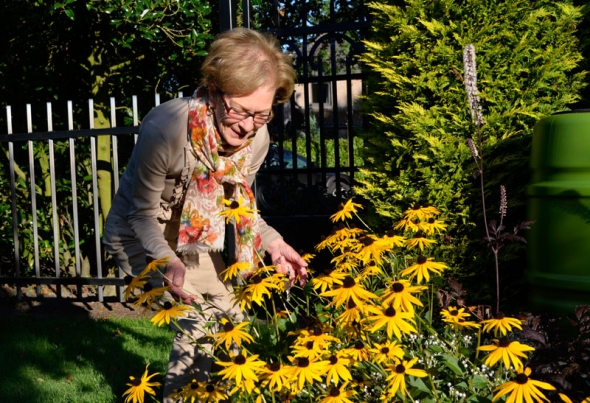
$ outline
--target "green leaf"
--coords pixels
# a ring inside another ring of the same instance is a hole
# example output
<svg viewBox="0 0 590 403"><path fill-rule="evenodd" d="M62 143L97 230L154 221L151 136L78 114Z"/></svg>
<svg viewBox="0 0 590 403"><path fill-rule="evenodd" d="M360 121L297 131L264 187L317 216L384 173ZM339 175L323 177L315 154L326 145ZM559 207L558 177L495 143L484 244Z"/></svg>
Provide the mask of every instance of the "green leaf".
<svg viewBox="0 0 590 403"><path fill-rule="evenodd" d="M412 376L408 378L408 382L409 384L417 389L430 395L432 394L431 390L427 387L422 378Z"/></svg>
<svg viewBox="0 0 590 403"><path fill-rule="evenodd" d="M477 389L484 388L489 386L489 382L487 379L480 375L475 375L472 380L472 388Z"/></svg>
<svg viewBox="0 0 590 403"><path fill-rule="evenodd" d="M71 9L64 9L65 13L68 17L69 18L72 20L76 19L74 17L74 11Z"/></svg>
<svg viewBox="0 0 590 403"><path fill-rule="evenodd" d="M460 367L459 364L458 359L453 356L447 355L449 354L444 354L443 357L443 364L453 371L455 374L459 375L463 375L463 371Z"/></svg>

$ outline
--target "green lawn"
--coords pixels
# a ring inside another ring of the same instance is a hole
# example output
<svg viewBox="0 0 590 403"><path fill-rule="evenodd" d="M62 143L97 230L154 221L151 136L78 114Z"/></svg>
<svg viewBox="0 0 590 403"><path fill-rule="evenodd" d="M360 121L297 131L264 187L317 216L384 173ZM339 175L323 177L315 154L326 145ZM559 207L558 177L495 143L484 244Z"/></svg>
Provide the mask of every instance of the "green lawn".
<svg viewBox="0 0 590 403"><path fill-rule="evenodd" d="M84 403L122 402L122 394L128 388L125 384L129 381L129 375L141 376L148 362L150 372L161 372L153 380L162 382L174 333L166 326L158 328L151 324L148 319L110 319L96 320L85 317L57 318L19 316L15 317L0 317L0 402L12 403L21 402L33 403L38 402L56 403L69 402ZM163 388L157 388L158 399Z"/></svg>

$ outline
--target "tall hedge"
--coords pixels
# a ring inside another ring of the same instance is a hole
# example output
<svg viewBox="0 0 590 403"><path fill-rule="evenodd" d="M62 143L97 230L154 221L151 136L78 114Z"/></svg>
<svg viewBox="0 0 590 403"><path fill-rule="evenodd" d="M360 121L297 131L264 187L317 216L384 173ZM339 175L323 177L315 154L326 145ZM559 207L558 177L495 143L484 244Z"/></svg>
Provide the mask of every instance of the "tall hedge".
<svg viewBox="0 0 590 403"><path fill-rule="evenodd" d="M361 58L372 73L364 103L365 113L372 119L369 128L363 135L366 147L362 156L365 162L358 193L370 201L376 214L372 222L386 227L400 216L402 210L416 203L427 203L442 209L449 223L449 235L441 240L443 258L452 268L452 275L474 285L479 298L494 295L493 267L480 240L484 237L479 180L474 174L475 164L465 140L476 135L464 86L463 50L466 45L473 44L476 50L478 83L485 122L482 132L485 183L490 216L497 216L500 184L505 185L508 193L508 227L525 219L526 185L529 178L528 163L533 126L539 119L558 111L563 111L578 100L586 75L578 66L582 59L575 29L582 17L580 8L573 6L571 1L539 0L392 0L369 4L374 18L371 38L365 42L367 51ZM522 278L524 252L508 248L504 254L501 270L513 285Z"/></svg>

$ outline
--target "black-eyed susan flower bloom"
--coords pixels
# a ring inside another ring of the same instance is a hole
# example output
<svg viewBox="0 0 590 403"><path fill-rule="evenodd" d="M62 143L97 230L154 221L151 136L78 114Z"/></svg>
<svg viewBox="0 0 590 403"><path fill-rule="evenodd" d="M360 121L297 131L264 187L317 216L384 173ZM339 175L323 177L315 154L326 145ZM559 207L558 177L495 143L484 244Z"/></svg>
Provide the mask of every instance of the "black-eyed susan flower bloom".
<svg viewBox="0 0 590 403"><path fill-rule="evenodd" d="M204 382L197 382L194 378L190 383L185 385L179 390L174 392L167 397L176 401L181 401L189 403L194 403L195 401L200 402L200 399L204 391Z"/></svg>
<svg viewBox="0 0 590 403"><path fill-rule="evenodd" d="M165 301L161 308L159 312L154 315L151 319L152 323L159 327L165 323L170 324L171 319L176 319L180 317L185 317L190 309L191 308L187 306L173 301Z"/></svg>
<svg viewBox="0 0 590 403"><path fill-rule="evenodd" d="M291 382L296 382L292 385L292 389L295 393L301 391L307 383L311 385L315 381L322 382L322 377L327 371L327 361L321 361L306 357L291 357L290 355L289 359L294 365L288 368Z"/></svg>
<svg viewBox="0 0 590 403"><path fill-rule="evenodd" d="M171 288L169 286L154 288L150 283L146 283L142 289L142 293L137 296L137 300L132 304L135 306L140 307L145 304L149 307L158 299L163 296L165 292Z"/></svg>
<svg viewBox="0 0 590 403"><path fill-rule="evenodd" d="M138 288L142 288L147 282L147 280L151 277L147 276L142 277L140 276L135 277L130 275L128 275L123 278L127 286L124 291L124 301L128 301L133 291Z"/></svg>
<svg viewBox="0 0 590 403"><path fill-rule="evenodd" d="M167 265L170 258L169 256L165 256L165 257L159 259L155 259L151 258L150 257L146 258L147 262L146 266L139 275L138 277L142 278L144 277L149 273L153 271L157 271L164 268Z"/></svg>
<svg viewBox="0 0 590 403"><path fill-rule="evenodd" d="M322 349L329 346L332 343L339 343L340 339L331 335L330 332L333 330L329 327L317 324L319 325L311 327L309 330L305 329L301 330L298 340L302 344L311 341L315 342L318 348Z"/></svg>
<svg viewBox="0 0 590 403"><path fill-rule="evenodd" d="M292 353L294 357L307 357L312 359L319 360L326 354L326 349L321 347L319 343L316 343L312 340L310 340L302 343L298 341L291 349Z"/></svg>
<svg viewBox="0 0 590 403"><path fill-rule="evenodd" d="M401 271L400 275L408 277L411 280L416 278L418 284L422 283L423 278L427 283L430 279L430 272L441 274L444 269L449 268L444 263L438 262L434 262L432 258L428 258L422 255L420 255L417 259L416 263Z"/></svg>
<svg viewBox="0 0 590 403"><path fill-rule="evenodd" d="M216 348L225 343L225 348L229 349L233 342L240 348L242 342L250 343L255 341L248 332L244 330L249 324L249 322L243 322L236 325L226 318L221 318L221 329L217 333L208 335L215 340L214 347Z"/></svg>
<svg viewBox="0 0 590 403"><path fill-rule="evenodd" d="M241 273L250 271L252 268L251 263L247 262L235 262L229 266L224 270L220 274L220 275L224 282L229 281L233 279L238 277Z"/></svg>
<svg viewBox="0 0 590 403"><path fill-rule="evenodd" d="M225 217L227 224L231 221L232 217L238 225L241 221L241 217L253 217L253 214L258 210L253 210L245 205L243 203L243 198L241 195L238 200L232 200L223 199L224 204L229 208L221 211L217 214Z"/></svg>
<svg viewBox="0 0 590 403"><path fill-rule="evenodd" d="M410 282L407 280L400 279L391 283L385 292L381 297L381 304L384 306L391 306L396 309L400 309L406 312L414 312L414 305L423 306L422 302L411 294L418 294L428 288L424 286L412 286Z"/></svg>
<svg viewBox="0 0 590 403"><path fill-rule="evenodd" d="M381 264L383 259L382 256L384 252L391 249L389 243L371 234L368 234L358 239L357 243L353 247L353 251L357 253L357 258L365 264L372 260L377 264Z"/></svg>
<svg viewBox="0 0 590 403"><path fill-rule="evenodd" d="M532 403L533 399L538 403L543 401L550 402L539 389L552 390L556 388L548 383L535 380L529 378L532 370L528 367L524 369L520 368L517 375L514 379L499 386L494 391L498 391L494 396L492 400L494 402L506 394L510 394L506 402L509 403L521 403L523 402Z"/></svg>
<svg viewBox="0 0 590 403"><path fill-rule="evenodd" d="M266 388L271 391L277 392L281 392L285 388L289 388L289 380L290 376L289 372L289 368L283 365L279 362L274 362L266 365L261 373L260 379L261 381L261 387Z"/></svg>
<svg viewBox="0 0 590 403"><path fill-rule="evenodd" d="M392 249L396 247L401 247L405 245L406 239L405 237L397 235L391 231L390 231L380 239L388 245L389 249Z"/></svg>
<svg viewBox="0 0 590 403"><path fill-rule="evenodd" d="M498 312L494 318L482 321L481 323L484 327L483 328L484 332L489 332L493 331L496 338L499 331L504 337L507 333L512 331L512 327L522 330L522 321L516 318L507 317L506 318L502 312Z"/></svg>
<svg viewBox="0 0 590 403"><path fill-rule="evenodd" d="M522 344L517 341L510 341L507 336L500 339L493 339L494 345L486 345L478 347L477 350L490 352L483 363L489 367L491 367L496 364L499 360L503 360L504 365L506 369L509 369L511 364L518 370L522 368L523 364L519 357L527 358L527 356L524 352L536 350L534 348L525 344Z"/></svg>
<svg viewBox="0 0 590 403"><path fill-rule="evenodd" d="M416 232L420 230L419 223L420 225L420 220L416 218L407 218L405 217L395 224L394 229L395 230L400 230L405 231Z"/></svg>
<svg viewBox="0 0 590 403"><path fill-rule="evenodd" d="M386 380L389 382L388 387L388 391L392 396L396 394L398 390L404 395L407 395L406 382L406 376L422 377L426 377L427 375L426 371L419 369L412 368L419 358L417 356L409 361L403 361L397 364L389 365L390 373L391 373Z"/></svg>
<svg viewBox="0 0 590 403"><path fill-rule="evenodd" d="M371 305L364 304L357 305L352 299L347 302L345 306L345 310L336 318L336 322L339 326L344 327L348 327L353 325L362 323L366 317L371 314L375 315L380 313L379 309Z"/></svg>
<svg viewBox="0 0 590 403"><path fill-rule="evenodd" d="M125 403L143 403L146 393L153 395L155 395L155 390L154 392L153 387L158 387L162 384L158 382L150 382L151 378L159 374L158 372L148 375L148 371L149 363L140 379L130 376L131 383L125 384L131 387L123 393L123 397L127 396L125 399Z"/></svg>
<svg viewBox="0 0 590 403"><path fill-rule="evenodd" d="M342 351L338 351L330 356L327 360L328 362L327 366L328 370L326 374L326 379L325 383L329 386L332 381L336 386L341 381L345 382L353 379L348 367L351 363L351 359L347 357L346 353Z"/></svg>
<svg viewBox="0 0 590 403"><path fill-rule="evenodd" d="M224 387L222 384L213 382L208 382L204 383L201 389L201 393L199 403L216 403L229 398ZM187 403L186 398L184 401Z"/></svg>
<svg viewBox="0 0 590 403"><path fill-rule="evenodd" d="M355 364L358 363L370 360L370 354L366 345L361 339L357 339L353 345L343 350L342 349L342 353L350 358Z"/></svg>
<svg viewBox="0 0 590 403"><path fill-rule="evenodd" d="M406 240L406 245L408 249L412 249L416 247L423 251L425 247L430 247L430 245L438 243L437 241L424 237L424 233L422 231L418 231L413 237Z"/></svg>
<svg viewBox="0 0 590 403"><path fill-rule="evenodd" d="M444 322L454 324L452 323L457 323L462 320L463 321L467 320L472 315L463 307L459 308L455 306L449 306L445 309L441 309L441 314Z"/></svg>
<svg viewBox="0 0 590 403"><path fill-rule="evenodd" d="M327 394L321 395L321 399L319 403L354 403L348 398L357 393L353 390L346 390L348 383L343 383L340 387L336 386L332 386L327 388Z"/></svg>
<svg viewBox="0 0 590 403"><path fill-rule="evenodd" d="M347 303L351 299L358 305L362 305L365 301L377 298L377 296L371 292L366 290L364 287L357 283L354 277L348 276L343 279L341 286L332 290L321 293L320 296L325 297L333 297L333 304L337 307Z"/></svg>
<svg viewBox="0 0 590 403"><path fill-rule="evenodd" d="M440 214L439 210L434 207L425 205L425 207L418 203L413 206L405 211L403 214L404 218L409 219L417 219L421 221L427 220L432 217L436 216Z"/></svg>
<svg viewBox="0 0 590 403"><path fill-rule="evenodd" d="M259 380L258 375L261 371L260 368L264 366L264 362L257 359L258 355L247 356L247 354L244 350L243 354L234 355L230 353L231 361L215 361L216 364L226 368L218 372L223 376L223 379L235 381L236 388L252 393L255 387L254 382Z"/></svg>
<svg viewBox="0 0 590 403"><path fill-rule="evenodd" d="M252 302L255 302L262 307L264 297L266 294L270 298L272 289L278 289L278 285L274 282L272 277L264 277L261 275L256 274L256 275L251 276L248 283L239 294L238 299L241 305L242 311L246 306L249 310L252 306Z"/></svg>
<svg viewBox="0 0 590 403"><path fill-rule="evenodd" d="M364 279L365 278L373 276L383 275L384 274L382 269L377 265L376 265L374 261L370 261L363 269L361 273L360 272L360 277Z"/></svg>
<svg viewBox="0 0 590 403"><path fill-rule="evenodd" d="M419 223L418 226L426 235L432 235L440 233L446 231L446 225L443 221L437 220L432 217L427 220Z"/></svg>
<svg viewBox="0 0 590 403"><path fill-rule="evenodd" d="M369 321L373 322L373 326L368 330L371 332L376 332L386 325L386 332L389 338L392 338L393 334L401 341L402 333L409 334L417 332L416 328L411 324L414 323L413 313L407 312L403 312L390 306L391 307L384 307L379 314L369 317Z"/></svg>
<svg viewBox="0 0 590 403"><path fill-rule="evenodd" d="M400 362L404 356L403 345L399 344L395 341L389 341L389 340L382 343L374 343L372 347L368 349L371 354L371 361L377 364L389 363L393 363L397 358Z"/></svg>
<svg viewBox="0 0 590 403"><path fill-rule="evenodd" d="M353 203L351 198L345 203L341 203L340 206L339 211L332 215L330 218L332 222L343 221L347 219L352 219L352 214L356 214L358 210L356 209L362 209L361 205L357 203Z"/></svg>
<svg viewBox="0 0 590 403"><path fill-rule="evenodd" d="M325 293L328 289L332 289L335 285L342 285L343 279L348 276L340 271L329 269L322 271L319 275L311 280L312 285L314 290L320 290L320 293Z"/></svg>

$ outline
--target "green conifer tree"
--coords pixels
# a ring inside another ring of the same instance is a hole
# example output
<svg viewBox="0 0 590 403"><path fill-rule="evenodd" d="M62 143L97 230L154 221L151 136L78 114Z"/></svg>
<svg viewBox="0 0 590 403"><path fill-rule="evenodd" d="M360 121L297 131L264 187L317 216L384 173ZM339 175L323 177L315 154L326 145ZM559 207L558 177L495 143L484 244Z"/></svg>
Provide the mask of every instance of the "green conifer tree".
<svg viewBox="0 0 590 403"><path fill-rule="evenodd" d="M529 178L528 161L533 127L537 120L553 113L566 110L579 98L578 94L584 86L585 72L577 67L582 60L575 29L582 16L580 10L569 1L541 0L392 0L370 4L374 18L372 37L365 42L367 50L360 58L372 71L364 104L366 114L371 117L371 124L363 136L366 145L362 156L365 162L358 192L374 206L376 218L373 222L387 225L400 218L402 210L416 203L427 203L443 210L451 229L441 243L446 244L442 257L465 280L467 275L476 276L481 296L495 294L480 285L494 286L493 277L493 264L485 261L484 229L481 218L481 197L478 178L473 177L475 165L466 141L475 134L463 81L463 48L472 43L476 49L478 84L485 123L482 130L485 184L490 216L497 216L500 184L506 186L508 193L508 226L525 219L526 187ZM522 273L524 253L515 254L509 248L503 255L503 272Z"/></svg>

